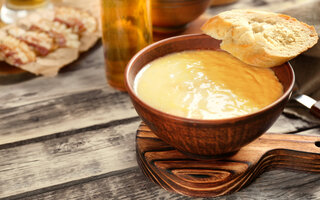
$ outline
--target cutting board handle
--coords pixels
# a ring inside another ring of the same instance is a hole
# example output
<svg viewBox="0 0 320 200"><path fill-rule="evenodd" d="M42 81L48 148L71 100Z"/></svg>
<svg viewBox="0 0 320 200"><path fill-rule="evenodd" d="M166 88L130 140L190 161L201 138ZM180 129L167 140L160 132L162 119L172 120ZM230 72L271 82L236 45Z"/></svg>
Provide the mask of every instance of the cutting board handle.
<svg viewBox="0 0 320 200"><path fill-rule="evenodd" d="M185 195L201 197L209 197L225 195L239 190L249 183L266 170L278 167L313 172L320 172L320 137L282 134L274 134L268 133L263 135L253 142L244 147L234 155L217 160L197 160L191 159L168 145L158 138L146 125L142 123L137 132L136 142L137 148L137 160L143 172L152 180L166 189L174 191Z"/></svg>

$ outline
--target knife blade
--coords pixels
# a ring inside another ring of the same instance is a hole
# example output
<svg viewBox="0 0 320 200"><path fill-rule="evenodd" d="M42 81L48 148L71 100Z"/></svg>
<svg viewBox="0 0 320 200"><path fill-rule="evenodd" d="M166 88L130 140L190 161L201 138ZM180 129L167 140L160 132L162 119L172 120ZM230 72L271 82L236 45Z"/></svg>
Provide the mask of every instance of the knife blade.
<svg viewBox="0 0 320 200"><path fill-rule="evenodd" d="M313 115L319 118L320 118L320 100L318 101L317 101L310 97L306 95L302 94L295 94L294 96L293 94L293 99L303 105L308 108Z"/></svg>

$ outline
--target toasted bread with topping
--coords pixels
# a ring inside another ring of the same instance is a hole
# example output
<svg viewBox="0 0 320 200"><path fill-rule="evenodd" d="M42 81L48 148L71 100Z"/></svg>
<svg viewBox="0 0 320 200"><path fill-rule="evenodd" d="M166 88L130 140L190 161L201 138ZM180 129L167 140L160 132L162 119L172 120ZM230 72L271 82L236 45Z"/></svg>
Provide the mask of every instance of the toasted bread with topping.
<svg viewBox="0 0 320 200"><path fill-rule="evenodd" d="M65 7L57 7L53 9L40 10L19 21L15 24L6 26L0 30L0 59L14 66L38 75L51 76L55 76L62 67L76 60L81 52L86 51L94 45L100 36L98 29L97 20L87 12L75 8Z"/></svg>
<svg viewBox="0 0 320 200"><path fill-rule="evenodd" d="M4 61L11 65L15 66L19 66L28 63L34 62L36 59L36 55L28 45L24 42L9 35L4 31L0 31L0 60Z"/></svg>

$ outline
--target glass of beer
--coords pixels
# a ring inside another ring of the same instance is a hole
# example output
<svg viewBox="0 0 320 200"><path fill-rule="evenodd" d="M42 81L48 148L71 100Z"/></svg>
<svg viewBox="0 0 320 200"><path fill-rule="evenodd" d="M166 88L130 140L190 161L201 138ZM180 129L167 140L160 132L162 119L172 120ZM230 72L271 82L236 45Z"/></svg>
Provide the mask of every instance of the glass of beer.
<svg viewBox="0 0 320 200"><path fill-rule="evenodd" d="M39 8L43 8L48 7L51 5L49 0L4 0L4 2L1 8L1 19L4 23L11 24L9 23L14 23L17 19L25 17L27 14Z"/></svg>
<svg viewBox="0 0 320 200"><path fill-rule="evenodd" d="M106 70L106 75L108 83L113 87L121 91L125 91L124 76L124 71L128 62L138 51L152 42L152 26L150 8L151 10L150 0L101 0L101 7L103 38L104 51Z"/></svg>

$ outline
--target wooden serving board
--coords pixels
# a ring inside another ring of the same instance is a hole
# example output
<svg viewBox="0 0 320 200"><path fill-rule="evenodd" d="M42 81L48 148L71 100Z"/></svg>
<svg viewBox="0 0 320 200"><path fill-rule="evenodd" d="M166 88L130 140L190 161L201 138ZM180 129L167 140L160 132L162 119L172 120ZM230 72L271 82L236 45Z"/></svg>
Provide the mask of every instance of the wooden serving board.
<svg viewBox="0 0 320 200"><path fill-rule="evenodd" d="M164 188L184 195L200 197L211 197L229 194L239 190L247 185L266 170L278 167L297 170L320 173L320 137L282 134L272 134L266 133L256 140L243 148L234 155L218 160L195 160L189 158L164 142L160 139L142 122L136 135L136 144L137 160L140 167L146 176L159 185Z"/></svg>

